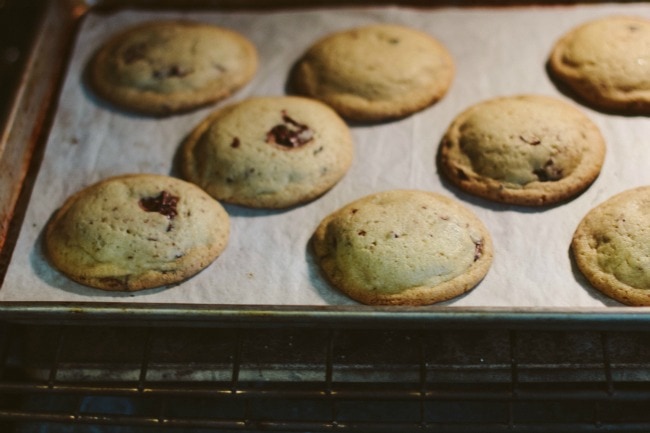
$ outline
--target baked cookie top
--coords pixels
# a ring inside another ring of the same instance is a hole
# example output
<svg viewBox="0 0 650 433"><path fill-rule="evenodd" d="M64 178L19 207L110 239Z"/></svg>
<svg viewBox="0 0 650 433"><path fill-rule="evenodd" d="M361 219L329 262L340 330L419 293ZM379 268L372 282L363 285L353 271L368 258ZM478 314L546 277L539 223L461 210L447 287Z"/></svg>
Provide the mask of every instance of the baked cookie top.
<svg viewBox="0 0 650 433"><path fill-rule="evenodd" d="M650 306L650 186L643 186L625 191L612 197L589 211L579 224L574 234L571 246L578 268L592 285L606 295L625 304L639 306Z"/></svg>
<svg viewBox="0 0 650 433"><path fill-rule="evenodd" d="M387 24L377 24L346 30L332 34L318 41L299 59L292 72L291 82L299 93L319 99L331 106L345 118L357 121L378 121L406 116L427 107L442 98L450 86L454 75L454 64L451 56L442 44L426 33L403 26Z"/></svg>
<svg viewBox="0 0 650 433"><path fill-rule="evenodd" d="M552 50L549 61L550 71L553 75L579 95L586 103L598 109L618 111L624 113L650 115L650 20L639 17L619 16L609 16L585 23L571 30L556 42Z"/></svg>
<svg viewBox="0 0 650 433"><path fill-rule="evenodd" d="M249 82L255 74L258 64L257 52L252 43L239 33L209 24L187 21L161 21L145 23L129 29L113 37L97 51L89 66L90 84L100 96L125 109L152 115L166 115L190 110L223 99Z"/></svg>
<svg viewBox="0 0 650 433"><path fill-rule="evenodd" d="M539 95L519 95L492 99L475 104L460 114L453 120L440 143L438 157L440 170L450 181L465 191L494 201L519 205L541 206L555 203L571 198L588 187L599 174L605 157L605 142L597 126L579 110L571 105L553 98Z"/></svg>
<svg viewBox="0 0 650 433"><path fill-rule="evenodd" d="M316 198L328 190L342 178L350 166L353 158L353 142L348 126L332 109L320 102L302 97L280 96L251 98L222 108L212 113L195 128L184 142L182 150L182 168L185 178L200 186L216 199L235 204L257 208L284 208L306 202Z"/></svg>
<svg viewBox="0 0 650 433"><path fill-rule="evenodd" d="M199 272L217 258L226 247L230 228L229 217L221 205L195 185L172 177L150 174L134 174L108 178L81 190L67 199L48 224L45 235L45 251L53 265L73 280L85 285L105 290L124 291L135 291L179 282Z"/></svg>
<svg viewBox="0 0 650 433"><path fill-rule="evenodd" d="M317 228L311 241L316 260L329 281L347 295L360 302L372 305L425 305L453 298L473 288L486 274L492 262L493 250L491 238L485 226L474 214L455 201L435 193L415 190L391 190L370 195L354 201L324 218Z"/></svg>

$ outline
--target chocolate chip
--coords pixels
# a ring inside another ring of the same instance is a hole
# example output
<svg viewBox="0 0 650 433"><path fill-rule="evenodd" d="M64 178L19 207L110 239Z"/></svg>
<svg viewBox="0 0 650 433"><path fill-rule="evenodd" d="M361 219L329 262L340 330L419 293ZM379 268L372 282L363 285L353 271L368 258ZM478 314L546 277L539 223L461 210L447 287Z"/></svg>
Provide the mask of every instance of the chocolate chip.
<svg viewBox="0 0 650 433"><path fill-rule="evenodd" d="M158 196L154 197L142 198L139 202L140 207L147 212L157 212L168 217L169 220L173 219L177 214L177 205L179 198L163 190Z"/></svg>
<svg viewBox="0 0 650 433"><path fill-rule="evenodd" d="M312 141L314 133L307 125L299 123L287 115L286 111L282 110L282 117L283 123L275 126L269 131L267 133L265 142L277 144L284 147L295 148L302 146Z"/></svg>
<svg viewBox="0 0 650 433"><path fill-rule="evenodd" d="M563 177L563 172L562 168L555 166L553 160L549 159L542 168L536 169L532 173L537 176L540 182L556 181Z"/></svg>
<svg viewBox="0 0 650 433"><path fill-rule="evenodd" d="M532 134L529 134L525 136L520 134L519 138L526 143L533 145L537 145L541 144L541 139L536 136Z"/></svg>
<svg viewBox="0 0 650 433"><path fill-rule="evenodd" d="M174 77L182 78L187 76L193 73L193 69L189 67L184 67L177 65L170 65L160 69L153 70L153 77L156 79L164 79Z"/></svg>
<svg viewBox="0 0 650 433"><path fill-rule="evenodd" d="M476 261L481 258L481 257L483 253L483 246L484 248L483 240L481 240L474 242L475 244L475 250L474 257L474 261Z"/></svg>
<svg viewBox="0 0 650 433"><path fill-rule="evenodd" d="M238 148L240 145L240 141L238 137L234 137L232 142L231 145L232 148Z"/></svg>
<svg viewBox="0 0 650 433"><path fill-rule="evenodd" d="M117 278L111 277L107 277L101 278L102 284L108 287L112 290L128 290L128 275L124 280Z"/></svg>

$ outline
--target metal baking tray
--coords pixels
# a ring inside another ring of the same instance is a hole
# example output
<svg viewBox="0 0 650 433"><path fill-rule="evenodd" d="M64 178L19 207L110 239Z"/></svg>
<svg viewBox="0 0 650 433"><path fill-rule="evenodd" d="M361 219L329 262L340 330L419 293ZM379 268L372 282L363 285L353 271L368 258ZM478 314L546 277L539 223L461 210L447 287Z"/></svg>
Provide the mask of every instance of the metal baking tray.
<svg viewBox="0 0 650 433"><path fill-rule="evenodd" d="M218 325L282 326L286 325L363 327L378 326L420 327L433 324L449 326L541 326L547 329L573 327L606 328L635 328L650 322L650 309L613 306L607 308L487 307L462 307L432 306L424 308L404 307L375 307L356 305L313 306L309 305L257 305L126 303L94 302L7 302L0 302L0 319L15 321L61 322L128 323L191 325L205 324ZM254 1L249 2L211 1L180 2L166 1L97 1L64 0L55 2L42 2L35 32L19 81L13 95L11 107L3 120L0 148L0 173L4 174L0 187L0 248L0 273L4 279L31 195L55 114L73 43L80 24L88 12L124 8L157 9L232 10L252 9L259 10L300 7L300 2ZM526 8L529 2L486 2L463 3L462 7L509 7ZM422 2L404 2L410 7L461 7L457 2ZM345 2L319 2L310 6L330 6L345 7ZM540 2L551 8L568 2Z"/></svg>

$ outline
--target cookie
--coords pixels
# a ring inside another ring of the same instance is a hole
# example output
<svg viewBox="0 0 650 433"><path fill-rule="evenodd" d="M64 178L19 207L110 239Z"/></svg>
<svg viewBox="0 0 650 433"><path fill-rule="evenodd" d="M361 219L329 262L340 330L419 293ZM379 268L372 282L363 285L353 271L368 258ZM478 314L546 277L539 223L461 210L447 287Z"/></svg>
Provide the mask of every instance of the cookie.
<svg viewBox="0 0 650 433"><path fill-rule="evenodd" d="M597 126L578 109L562 101L539 95L518 95L487 100L471 106L453 120L442 138L438 151L439 169L446 178L464 191L493 201L517 205L538 206L553 204L570 199L588 187L599 175L605 156L605 142Z"/></svg>
<svg viewBox="0 0 650 433"><path fill-rule="evenodd" d="M347 30L332 34L312 45L295 65L290 81L298 93L319 99L331 106L346 119L357 121L379 121L403 117L423 109L440 100L450 88L454 74L454 65L452 57L444 46L428 34L404 26L385 24L377 24Z"/></svg>
<svg viewBox="0 0 650 433"><path fill-rule="evenodd" d="M229 235L229 217L221 205L195 185L172 177L150 174L133 174L109 178L87 187L68 198L48 224L45 234L45 251L52 264L71 279L88 286L111 291L135 291L180 282L197 273L214 261L226 248Z"/></svg>
<svg viewBox="0 0 650 433"><path fill-rule="evenodd" d="M256 50L252 43L242 35L227 29L207 24L187 21L162 21L145 23L129 29L115 36L99 49L89 64L89 80L91 85L100 96L116 105L132 111L150 115L167 115L191 110L223 99L242 87L252 79L258 67L258 59Z"/></svg>
<svg viewBox="0 0 650 433"><path fill-rule="evenodd" d="M302 97L286 96L252 98L218 109L202 121L190 134L182 145L182 170L184 178L198 185L219 201L256 208L285 208L315 199L331 188L345 175L353 159L353 142L348 126L332 109L318 101Z"/></svg>
<svg viewBox="0 0 650 433"><path fill-rule="evenodd" d="M594 287L606 295L622 303L635 306L650 306L650 186L642 186L619 193L589 211L576 228L571 244L572 252L579 270Z"/></svg>
<svg viewBox="0 0 650 433"><path fill-rule="evenodd" d="M552 49L549 60L549 70L553 77L571 89L588 105L601 110L631 114L650 115L650 109L650 24L650 20L641 17L621 16L607 16L583 24L571 30L558 40Z"/></svg>
<svg viewBox="0 0 650 433"><path fill-rule="evenodd" d="M391 190L370 195L357 200L332 213L321 221L311 239L312 248L317 262L328 280L351 298L368 305L426 305L453 298L475 287L487 273L494 257L491 238L485 226L475 215L457 202L436 193L414 190Z"/></svg>

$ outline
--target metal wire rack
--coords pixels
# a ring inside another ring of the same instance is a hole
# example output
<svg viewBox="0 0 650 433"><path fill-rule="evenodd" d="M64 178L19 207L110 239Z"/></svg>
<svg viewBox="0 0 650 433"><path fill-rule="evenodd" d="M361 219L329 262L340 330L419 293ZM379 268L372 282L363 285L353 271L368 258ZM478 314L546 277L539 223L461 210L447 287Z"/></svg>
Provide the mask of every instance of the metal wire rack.
<svg viewBox="0 0 650 433"><path fill-rule="evenodd" d="M288 431L311 432L337 431L534 432L650 432L650 332L570 331L507 329L420 329L416 330L291 328L201 328L41 326L6 324L2 328L2 361L0 377L0 427L6 432L127 432Z"/></svg>

